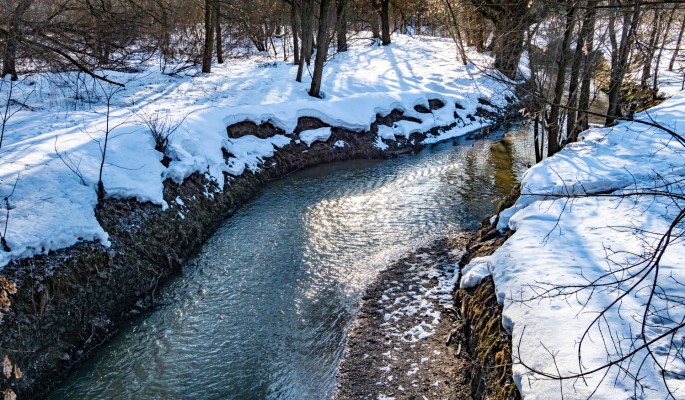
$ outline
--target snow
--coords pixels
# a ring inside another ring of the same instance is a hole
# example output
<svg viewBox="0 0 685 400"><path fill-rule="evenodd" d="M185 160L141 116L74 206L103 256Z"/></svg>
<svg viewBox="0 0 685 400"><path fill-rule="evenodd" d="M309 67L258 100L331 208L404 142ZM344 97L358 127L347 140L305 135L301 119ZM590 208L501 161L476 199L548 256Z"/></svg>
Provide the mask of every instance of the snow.
<svg viewBox="0 0 685 400"><path fill-rule="evenodd" d="M375 147L381 150L385 150L389 148L389 145L384 142L380 136L377 136L376 141L375 139L374 145Z"/></svg>
<svg viewBox="0 0 685 400"><path fill-rule="evenodd" d="M462 286L470 286L485 273L492 272L499 301L503 304L503 323L512 334L514 361L514 378L525 399L584 398L591 396L596 399L667 398L667 385L677 398L685 398L685 381L677 376L685 371L685 363L667 347L670 342L682 347L684 331L657 341L659 336L680 323L683 317L683 306L665 300L663 293L680 296L685 282L685 244L681 239L671 242L660 260L658 278L654 269L638 275L638 268L678 213L684 208L685 148L665 132L649 125L624 121L611 128L594 128L584 132L582 141L568 146L559 153L530 169L523 178L521 196L514 206L500 214L498 228L516 231L489 259L475 259L465 271ZM674 96L658 106L635 116L639 120L657 122L680 133L685 123L685 93L665 85L666 92ZM652 359L645 349L634 350L641 342L639 334L649 292L649 285L656 280L660 287L649 308L644 340L655 340ZM568 376L597 369L609 361L618 360L632 351L637 351L634 356L607 371L600 370L581 379L553 380L531 371ZM656 196L644 192L663 191L665 183L679 198ZM593 291L581 288L597 278L602 285ZM666 365L671 372L662 377L656 362ZM636 287L627 296L621 296L632 284ZM621 285L615 284L619 278L628 279ZM608 311L595 320L607 306ZM682 233L682 223L675 230Z"/></svg>
<svg viewBox="0 0 685 400"><path fill-rule="evenodd" d="M274 155L277 148L283 147L290 143L291 139L283 135L276 135L270 138L265 139L261 139L251 135L247 135L236 139L228 139L224 147L232 156L227 159L228 168L226 171L233 175L241 175L246 168L253 172L259 171L259 166L265 159Z"/></svg>
<svg viewBox="0 0 685 400"><path fill-rule="evenodd" d="M489 257L476 257L471 260L467 266L462 269L462 276L460 282L460 288L463 289L471 288L477 286L485 277L490 275L488 264Z"/></svg>
<svg viewBox="0 0 685 400"><path fill-rule="evenodd" d="M415 343L434 335L441 318L440 308L453 308L452 296L453 290L458 278L458 266L452 263L436 263L433 259L424 257L424 253L419 253L416 257L420 259L419 263L408 263L408 272L412 274L413 283L409 285L405 294L397 296L392 294L401 290L398 283L385 290L378 302L383 310L384 323L380 326L386 327L388 337L395 337L407 343ZM400 327L402 320L412 320L411 324L407 324L407 329Z"/></svg>
<svg viewBox="0 0 685 400"><path fill-rule="evenodd" d="M330 127L317 128L319 129L302 131L299 135L301 141L305 143L309 147L311 147L312 143L317 141L326 142L330 137L332 132Z"/></svg>
<svg viewBox="0 0 685 400"><path fill-rule="evenodd" d="M475 114L479 97L485 97L498 107L506 105L506 96L514 95L504 85L480 72L492 59L475 53L470 55L477 65L462 66L454 60L455 49L452 40L425 37L415 38L395 34L392 46L371 46L361 40L353 44L348 52L336 55L326 66L323 79L324 99L308 97L309 76L301 83L295 82L296 66L276 61L264 55L228 60L225 64L213 66L211 74L169 76L161 74L153 61L136 73L104 71L108 78L126 84L124 88L115 90L76 73L30 75L15 84L12 98L31 107L16 111L17 103L12 103L11 112L17 111L8 123L0 153L0 199L8 196L10 206L6 237L10 252L0 251L0 269L12 260L71 246L80 241L96 241L108 246L108 235L95 219L96 193L102 146L108 125L110 130L102 179L107 195L114 198L132 198L170 209L177 209L178 203L168 204L163 199L163 183L167 178L178 183L197 172L216 182L216 189L208 189L205 195L210 196L231 181L224 176L237 176L246 171L258 171L268 158L295 139L310 144L317 140L327 140L327 130L304 131L299 138L293 133L301 116L314 117L331 126L338 126L359 132L369 130L378 113L385 115L398 108L419 122L400 121L390 129L382 128L376 146L385 149L389 140L416 132L459 124L448 135L431 138L436 141L481 128L485 122L477 118L473 123L466 116ZM167 168L160 162L164 155L155 150L155 142L143 119L152 115L161 116L179 127L170 137L166 155L172 160ZM265 140L249 135L230 140L226 134L227 126L241 121L269 122L286 133ZM428 113L417 113L413 107L418 104L427 105L430 99L440 99L446 106ZM4 80L0 89L0 104L6 104L10 82ZM106 95L111 95L111 111L107 120ZM0 204L0 211L6 215L6 204ZM3 217L0 226L4 232L5 222ZM334 147L345 146L339 140ZM455 102L465 108L457 110Z"/></svg>
<svg viewBox="0 0 685 400"><path fill-rule="evenodd" d="M395 128L383 125L382 125L378 127L378 135L381 139L394 141L396 139L395 136Z"/></svg>

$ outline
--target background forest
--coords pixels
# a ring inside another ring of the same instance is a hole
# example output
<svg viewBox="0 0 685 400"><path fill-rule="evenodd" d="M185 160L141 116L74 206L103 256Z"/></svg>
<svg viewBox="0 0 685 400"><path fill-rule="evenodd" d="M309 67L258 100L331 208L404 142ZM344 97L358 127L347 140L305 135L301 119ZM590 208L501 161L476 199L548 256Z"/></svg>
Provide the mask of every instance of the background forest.
<svg viewBox="0 0 685 400"><path fill-rule="evenodd" d="M241 57L258 52L266 52L275 59L298 64L297 81L307 72L312 76L310 96L321 97L322 71L326 63L335 53L347 51L348 41L367 40L360 32L370 31L372 40L385 46L392 42L391 33L449 37L455 41L458 51L454 62L468 64L467 48L491 52L503 78L520 79L518 65L523 53L530 59L528 74L532 75L525 90L526 110L545 133L536 146L540 160L546 147L548 156L558 151L565 142L574 141L578 133L587 128L587 111L596 91L590 80L597 76L597 86L608 94L607 123L652 104L658 97L658 77L660 68L676 69L685 23L681 2L645 2L638 0L523 1L516 0L506 3L477 0L372 1L344 0L155 1L111 0L4 0L0 9L0 47L2 51L2 75L17 79L22 74L51 71L77 70L112 84L121 84L107 78L105 70L134 71L146 63L155 62L165 74L211 72L212 62L223 63L226 58Z"/></svg>

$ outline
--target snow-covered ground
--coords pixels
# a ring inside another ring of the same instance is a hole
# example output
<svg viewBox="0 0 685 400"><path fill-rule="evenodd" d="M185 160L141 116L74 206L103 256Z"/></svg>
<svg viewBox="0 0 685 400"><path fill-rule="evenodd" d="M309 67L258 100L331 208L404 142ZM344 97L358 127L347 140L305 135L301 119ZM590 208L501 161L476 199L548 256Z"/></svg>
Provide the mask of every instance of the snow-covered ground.
<svg viewBox="0 0 685 400"><path fill-rule="evenodd" d="M295 139L310 144L317 140L327 140L330 131L303 132L298 139L293 133L300 116L316 117L332 125L361 131L369 129L377 113L385 114L398 107L422 122L401 121L390 131L382 131L376 142L382 149L384 141L456 122L455 111L464 119L457 127L429 140L441 140L480 128L482 122L470 122L465 116L475 113L479 97L486 97L496 106L503 106L509 90L482 74L473 64L465 67L458 63L453 42L444 39L414 38L397 35L390 47L369 46L369 41L357 41L347 53L336 55L326 66L323 81L324 100L308 97L309 74L301 84L295 81L296 67L261 56L230 60L225 65L215 65L211 74L173 77L160 74L158 66L151 65L136 73L107 72L107 78L127 84L121 91L98 84L81 74L35 75L24 78L12 90L11 114L21 102L27 105L9 118L0 153L0 199L7 198L0 207L0 228L11 251L0 250L0 269L11 260L70 246L81 240L108 243L108 235L97 222L93 211L97 203L96 186L107 124L105 95L111 94L110 132L103 175L104 188L109 196L148 201L167 209L162 193L165 178L180 181L195 172L204 173L224 187L224 172L236 176L246 169L257 170L263 159ZM167 154L172 160L168 168L161 163L163 155L154 149L155 143L141 118L157 116L171 124L181 123L180 128L171 136ZM263 140L251 135L231 140L226 135L226 126L245 120L261 123L267 120L287 133ZM426 105L429 99L441 99L448 105L429 114L415 112L413 107L418 104ZM0 106L7 103L10 85L6 80L0 91ZM488 58L474 53L471 58L486 65ZM224 158L222 148L234 155L227 162ZM465 109L456 109L457 102Z"/></svg>
<svg viewBox="0 0 685 400"><path fill-rule="evenodd" d="M521 196L514 207L502 212L498 228L511 228L515 233L488 260L476 259L465 274L464 286L472 285L484 275L483 262L493 276L500 302L504 305L503 323L513 334L514 377L525 399L585 399L591 395L597 399L648 399L685 398L685 365L683 358L685 307L683 301L685 278L685 223L678 223L660 259L653 258L663 236L685 207L685 147L662 129L634 122L621 122L614 127L591 129L583 134L584 139L530 169L523 178ZM682 135L685 130L685 92L679 92L681 77L663 73L662 88L672 97L656 107L637 115L637 119L658 123ZM657 194L669 191L675 196L669 197ZM570 377L562 382L552 376ZM584 288L592 282L595 288ZM600 368L612 362L611 368Z"/></svg>

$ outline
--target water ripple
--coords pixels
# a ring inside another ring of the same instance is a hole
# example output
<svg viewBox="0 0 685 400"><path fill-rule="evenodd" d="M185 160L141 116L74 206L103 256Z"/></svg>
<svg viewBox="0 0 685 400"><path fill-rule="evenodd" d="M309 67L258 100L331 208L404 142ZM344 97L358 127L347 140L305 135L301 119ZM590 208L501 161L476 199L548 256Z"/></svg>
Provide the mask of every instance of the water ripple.
<svg viewBox="0 0 685 400"><path fill-rule="evenodd" d="M320 399L330 397L334 388L337 364L343 348L345 331L357 309L363 290L382 267L428 237L477 226L480 219L493 209L502 194L510 192L529 156L527 133L520 133L502 142L477 141L443 144L414 155L381 162L363 161L334 164L300 172L270 185L260 196L238 212L208 242L199 255L184 267L182 275L162 288L162 306L128 326L53 395L51 399L141 399L152 398L189 399Z"/></svg>

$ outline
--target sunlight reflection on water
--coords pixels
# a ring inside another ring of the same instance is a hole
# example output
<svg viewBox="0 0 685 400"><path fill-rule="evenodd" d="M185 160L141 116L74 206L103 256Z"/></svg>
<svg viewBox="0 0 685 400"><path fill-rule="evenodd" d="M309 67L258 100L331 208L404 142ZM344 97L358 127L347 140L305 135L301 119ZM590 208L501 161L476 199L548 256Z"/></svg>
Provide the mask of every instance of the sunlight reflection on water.
<svg viewBox="0 0 685 400"><path fill-rule="evenodd" d="M191 262L161 290L161 306L125 328L49 398L53 399L228 398L328 399L334 390L337 364L342 352L346 330L357 308L364 289L382 267L419 243L446 232L474 228L515 185L531 155L529 133L521 131L500 142L459 140L434 146L417 154L384 161L354 161L327 165L295 174L273 183L221 227Z"/></svg>

